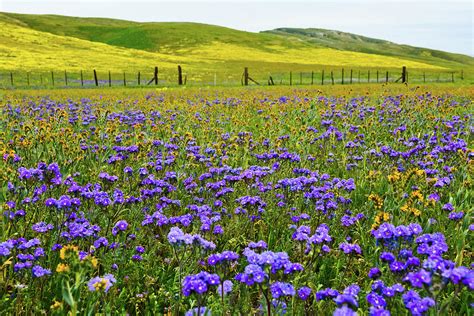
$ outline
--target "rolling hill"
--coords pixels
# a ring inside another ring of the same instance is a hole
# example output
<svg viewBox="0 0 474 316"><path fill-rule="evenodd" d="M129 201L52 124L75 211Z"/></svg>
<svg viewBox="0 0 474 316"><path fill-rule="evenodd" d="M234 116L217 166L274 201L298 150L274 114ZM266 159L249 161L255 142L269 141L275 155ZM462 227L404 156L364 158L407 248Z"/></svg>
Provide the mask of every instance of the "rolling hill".
<svg viewBox="0 0 474 316"><path fill-rule="evenodd" d="M175 75L176 64L181 64L189 78L198 81L215 74L230 80L240 79L243 67L248 66L256 77L291 71L307 71L345 67L371 69L399 69L403 64L409 68L427 71L446 71L462 69L474 69L474 57L403 45L342 32L317 29L301 29L283 28L258 33L246 32L218 26L194 23L150 22L146 23L100 18L82 18L53 15L31 15L8 13L0 13L0 71L41 71L62 70L75 71L96 69L101 72L110 71L117 73L144 70L148 71L155 66L160 66L163 78Z"/></svg>
<svg viewBox="0 0 474 316"><path fill-rule="evenodd" d="M325 47L341 50L346 50L364 53L405 58L411 60L436 64L448 67L455 67L459 64L468 65L473 65L474 58L462 54L450 53L442 51L398 44L384 40L371 38L355 34L331 30L312 28L307 29L293 28L279 28L274 30L263 32L269 34L274 34L284 36L294 36L306 42Z"/></svg>

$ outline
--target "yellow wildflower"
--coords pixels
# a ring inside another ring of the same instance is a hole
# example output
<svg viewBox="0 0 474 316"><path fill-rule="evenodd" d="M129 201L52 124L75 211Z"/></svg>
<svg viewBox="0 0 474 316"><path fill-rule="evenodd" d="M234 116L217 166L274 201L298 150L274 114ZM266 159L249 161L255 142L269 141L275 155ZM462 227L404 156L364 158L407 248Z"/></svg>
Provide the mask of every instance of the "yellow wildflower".
<svg viewBox="0 0 474 316"><path fill-rule="evenodd" d="M54 303L49 307L54 310L58 310L58 309L62 308L62 302L61 302L54 300Z"/></svg>
<svg viewBox="0 0 474 316"><path fill-rule="evenodd" d="M60 273L64 272L68 272L70 269L69 270L69 265L62 263L60 263L57 265L56 272Z"/></svg>
<svg viewBox="0 0 474 316"><path fill-rule="evenodd" d="M63 261L66 257L67 252L75 252L73 253L78 254L79 248L77 246L73 245L67 245L62 248L61 247L60 253L60 257Z"/></svg>

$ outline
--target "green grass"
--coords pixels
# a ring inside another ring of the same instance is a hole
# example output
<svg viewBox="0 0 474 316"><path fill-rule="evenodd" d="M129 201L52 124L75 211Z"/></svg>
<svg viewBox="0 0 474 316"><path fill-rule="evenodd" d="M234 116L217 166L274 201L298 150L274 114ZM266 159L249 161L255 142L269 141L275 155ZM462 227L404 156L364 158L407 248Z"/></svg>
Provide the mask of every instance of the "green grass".
<svg viewBox="0 0 474 316"><path fill-rule="evenodd" d="M350 283L359 285L357 315L369 315L368 294L377 291L373 285L382 280L387 287L397 283L403 284L406 294L410 289L437 302L425 315L470 315L471 294L462 268L450 270L451 265L470 267L472 260L472 208L474 204L471 151L469 147L473 107L474 86L459 89L448 84L415 87L398 84L389 85L325 86L321 88L257 87L162 89L84 89L0 91L4 108L0 113L2 160L0 164L0 310L2 315L180 315L197 305L207 307L215 315L254 315L262 313L274 292L267 289L278 281L288 282L297 289L308 285L313 293L306 301L291 297L279 298L287 303L287 315L332 315L337 306L333 301L316 301L315 292L329 287L342 292ZM244 248L253 240L268 243L268 251L285 252L291 261L302 265L303 271L287 274L263 266L268 275L259 285L248 286L234 278L249 265ZM433 241L429 249L440 249L446 268L432 270L420 243L433 237L392 238L389 246L375 239L371 231L378 226L381 216L392 225L420 224L424 234L438 233L447 244ZM218 273L221 280L233 280L232 292L220 297L210 284L205 295L183 295L183 278L204 271ZM324 222L332 239L323 241L332 250L322 253L321 244L295 240L294 227L304 225L313 232ZM202 249L197 242L187 246L174 244L167 237L173 227L178 227L188 234L198 234L216 245L215 251ZM409 249L421 264L396 273L380 258L381 252L391 252L404 264ZM209 255L226 251L236 251L241 257L234 264L208 265ZM409 315L400 292L385 299L392 315ZM421 288L409 279L422 268L430 271L429 284ZM345 254L339 247L346 242L360 246L360 254ZM114 283L106 293L97 278L112 273ZM465 215L459 221L451 220L446 203ZM244 206L246 214L236 212L248 197L266 204ZM366 276L373 266L382 271L379 281L371 280ZM351 226L342 225L349 214L360 219ZM277 153L273 159L260 159L257 154ZM121 220L129 224L118 231L113 228ZM445 277L451 272L461 271L459 279ZM100 236L106 239L109 247L97 245ZM222 227L222 234L212 233L218 224ZM225 195L219 197L222 186L229 189ZM26 266L24 257L35 268ZM137 197L131 204L127 197Z"/></svg>
<svg viewBox="0 0 474 316"><path fill-rule="evenodd" d="M253 78L264 84L270 75L279 82L289 82L289 72L293 71L295 83L299 82L299 72L305 72L303 76L308 84L311 71L319 73L324 69L329 79L332 70L337 82L342 68L346 68L346 79L351 68L355 77L360 69L363 79L369 69L374 80L376 71L382 74L389 70L394 78L404 64L415 77L421 78L423 72L428 73L429 81L448 81L452 70L459 79L461 70L469 83L474 76L474 58L462 55L411 47L334 31L326 31L326 36L319 36L322 30L280 29L276 31L257 33L246 32L218 26L194 23L146 23L100 18L81 18L51 15L30 15L7 13L0 13L0 86L9 86L9 71L15 72L15 81L26 83L26 72L31 72L31 78L48 80L50 71L62 73L66 70L78 79L81 69L87 74L89 81L93 68L101 72L100 79L106 79L110 70L114 78L121 81L124 72L129 73L127 77L134 78L139 70L147 80L154 66L159 66L161 82L176 82L176 65L181 64L189 83L212 84L215 76L220 84L240 82L243 68L248 67Z"/></svg>

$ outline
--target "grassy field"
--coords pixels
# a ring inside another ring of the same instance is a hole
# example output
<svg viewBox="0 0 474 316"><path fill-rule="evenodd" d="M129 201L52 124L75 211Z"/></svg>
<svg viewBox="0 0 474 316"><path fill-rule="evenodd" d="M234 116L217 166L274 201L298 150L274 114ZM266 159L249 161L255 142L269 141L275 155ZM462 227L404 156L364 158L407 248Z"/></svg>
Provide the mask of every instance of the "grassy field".
<svg viewBox="0 0 474 316"><path fill-rule="evenodd" d="M474 86L446 84L414 85L359 85L350 86L298 87L258 87L127 89L117 88L0 91L0 215L0 314L12 315L209 315L257 315L389 315L471 315L473 283L473 151L470 147L473 118Z"/></svg>
<svg viewBox="0 0 474 316"><path fill-rule="evenodd" d="M115 80L122 80L123 72L127 72L130 78L135 78L138 70L145 76L150 75L154 66L159 66L162 82L176 82L176 64L182 65L189 83L212 84L215 77L220 84L240 82L243 67L249 67L253 78L265 84L270 74L278 82L289 81L289 71L295 72L295 82L299 82L299 72L305 72L306 83L311 71L321 72L324 68L328 76L332 69L338 79L342 67L346 68L346 77L350 68L362 72L362 77L370 69L374 80L376 71L400 72L400 67L404 65L420 79L423 72L428 73L430 81L449 79L449 73L454 70L458 79L462 69L465 80L471 80L474 75L474 59L467 56L415 48L366 40L368 50L360 49L361 45L344 46L345 38L333 38L329 44L305 33L286 30L270 33L251 33L210 25L191 23L141 23L117 20L77 18L58 16L25 15L0 13L0 69L2 86L9 86L9 71L16 72L15 78L26 86L26 71L39 82L40 76L46 82L50 76L47 72L58 71L58 80L66 69L76 80L81 69L89 76L94 68L101 73L101 80L111 71Z"/></svg>
<svg viewBox="0 0 474 316"><path fill-rule="evenodd" d="M256 34L197 23L144 23L107 19L11 14L0 14L0 315L184 315L188 316L231 315L411 315L415 316L472 315L474 283L473 245L474 184L472 136L474 117L474 57L400 45L341 32L317 29L281 29ZM249 67L251 77L261 84L239 87L244 67ZM155 66L159 66L159 85L146 86ZM177 86L177 64L183 66L185 85ZM408 67L408 83L397 83L402 66ZM92 78L93 69L97 70L98 88ZM266 86L270 76L276 85Z"/></svg>

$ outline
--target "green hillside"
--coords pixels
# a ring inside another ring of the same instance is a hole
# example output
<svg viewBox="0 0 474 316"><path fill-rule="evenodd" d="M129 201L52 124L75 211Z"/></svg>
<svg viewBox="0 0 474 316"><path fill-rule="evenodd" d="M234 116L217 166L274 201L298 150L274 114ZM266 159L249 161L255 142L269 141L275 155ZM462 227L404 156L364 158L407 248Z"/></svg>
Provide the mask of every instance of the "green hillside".
<svg viewBox="0 0 474 316"><path fill-rule="evenodd" d="M249 67L253 78L264 81L271 75L278 80L287 80L289 71L310 73L325 70L328 75L333 69L339 73L342 67L365 71L370 69L397 73L402 65L407 66L413 75L417 71L448 74L451 70L462 71L468 76L474 67L474 58L467 56L391 43L342 32L314 29L280 29L257 33L248 32L217 26L195 23L152 22L146 23L100 18L82 18L52 15L31 15L7 13L0 13L0 71L37 72L64 71L79 73L82 69L88 73L97 68L102 78L108 70L115 74L144 72L149 74L153 66L160 66L160 79L175 81L177 63L182 65L189 82L208 82L217 75L219 81L240 81L243 67Z"/></svg>
<svg viewBox="0 0 474 316"><path fill-rule="evenodd" d="M263 34L241 31L219 26L196 23L180 22L155 22L141 23L121 20L101 18L83 18L52 15L31 15L8 13L1 13L0 20L26 27L39 31L66 36L128 48L140 49L148 51L173 51L193 48L197 46L205 45L217 41L225 43L257 48L275 45L283 45L292 47L291 42L287 42L282 38L269 34ZM298 40L292 39L299 46Z"/></svg>
<svg viewBox="0 0 474 316"><path fill-rule="evenodd" d="M303 29L299 28L279 28L274 30L263 32L267 34L274 34L282 36L290 36L297 37L304 41L317 45L340 50L347 50L365 53L401 57L413 60L438 64L443 64L449 67L456 67L456 64L470 65L474 66L474 58L462 54L450 53L442 51L398 44L384 40L371 38L350 33L324 29L312 28Z"/></svg>

